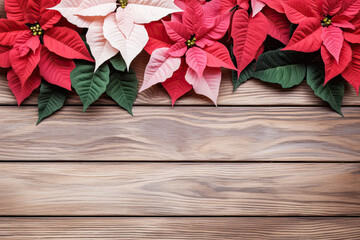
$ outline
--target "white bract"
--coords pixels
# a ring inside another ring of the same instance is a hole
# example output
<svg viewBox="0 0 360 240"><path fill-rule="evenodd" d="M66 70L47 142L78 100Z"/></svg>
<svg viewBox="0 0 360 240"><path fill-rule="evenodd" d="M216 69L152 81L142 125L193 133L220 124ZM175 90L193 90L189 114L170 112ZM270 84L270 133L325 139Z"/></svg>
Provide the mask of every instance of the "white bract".
<svg viewBox="0 0 360 240"><path fill-rule="evenodd" d="M149 39L149 37L144 25L153 21L156 21L172 13L183 11L175 5L173 0L80 0L62 0L59 4L52 9L60 12L69 22L82 28L89 28L87 35L87 40L96 62L96 69L109 59L116 55L119 51L124 59L128 68L136 56L143 50Z"/></svg>

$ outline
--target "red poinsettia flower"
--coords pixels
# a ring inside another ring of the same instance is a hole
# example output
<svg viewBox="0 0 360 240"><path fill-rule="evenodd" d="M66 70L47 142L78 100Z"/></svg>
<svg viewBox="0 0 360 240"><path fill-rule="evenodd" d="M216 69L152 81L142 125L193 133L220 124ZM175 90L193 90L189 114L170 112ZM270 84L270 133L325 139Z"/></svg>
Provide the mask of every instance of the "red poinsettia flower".
<svg viewBox="0 0 360 240"><path fill-rule="evenodd" d="M61 19L61 15L56 11L47 9L54 6L60 1L56 0L5 0L5 8L8 19L0 19L0 67L7 68L11 68L8 73L8 78L9 86L13 92L19 104L25 99L40 85L41 77L50 83L71 90L70 72L76 67L72 59L81 59L93 61L86 47L78 33L71 28L59 26L55 26Z"/></svg>
<svg viewBox="0 0 360 240"><path fill-rule="evenodd" d="M358 14L360 9L360 0L290 0L282 3L286 14L292 23L299 24L288 45L284 50L291 50L303 52L314 52L321 49L321 55L325 65L326 74L325 81L326 83L336 76L343 73L343 77L353 85L357 91L359 91L360 81L359 77L360 75L359 47L360 41L360 15Z"/></svg>
<svg viewBox="0 0 360 240"><path fill-rule="evenodd" d="M230 13L221 15L219 11L215 14L213 4L221 0L216 0L203 5L197 0L187 0L183 6L178 6L186 9L183 13L173 15L172 20L168 21L154 23L147 26L150 37L148 44L145 48L152 56L146 70L143 86L140 91L143 91L155 84L161 82L172 98L173 104L180 97L189 91L193 88L196 93L207 96L216 104L221 80L221 67L232 69L236 69L232 62L227 48L222 44L218 42L227 32L230 22Z"/></svg>
<svg viewBox="0 0 360 240"><path fill-rule="evenodd" d="M237 61L239 74L255 59L264 52L264 44L267 34L285 44L289 43L289 37L290 23L287 19L284 13L284 10L279 0L222 0L221 5L221 12L227 12L233 9L238 9L234 12L231 29L231 36L233 40L234 47L233 48L233 52Z"/></svg>

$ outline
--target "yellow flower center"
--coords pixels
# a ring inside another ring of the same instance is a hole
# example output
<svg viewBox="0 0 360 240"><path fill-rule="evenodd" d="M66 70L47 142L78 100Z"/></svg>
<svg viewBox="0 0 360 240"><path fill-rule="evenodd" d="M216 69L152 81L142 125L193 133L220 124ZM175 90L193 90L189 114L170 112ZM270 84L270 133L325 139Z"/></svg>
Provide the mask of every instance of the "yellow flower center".
<svg viewBox="0 0 360 240"><path fill-rule="evenodd" d="M323 21L322 19L322 23L321 23L323 27L327 27L331 25L332 22L331 17L326 17Z"/></svg>
<svg viewBox="0 0 360 240"><path fill-rule="evenodd" d="M192 35L190 39L186 41L186 44L188 48L191 48L195 46L196 42L196 40L195 35Z"/></svg>
<svg viewBox="0 0 360 240"><path fill-rule="evenodd" d="M29 25L30 31L31 29L31 34L34 36L42 36L44 34L44 30L41 27L39 23L37 23Z"/></svg>
<svg viewBox="0 0 360 240"><path fill-rule="evenodd" d="M118 0L119 4L120 2L120 7L124 9L126 7L128 3L128 1L126 0Z"/></svg>

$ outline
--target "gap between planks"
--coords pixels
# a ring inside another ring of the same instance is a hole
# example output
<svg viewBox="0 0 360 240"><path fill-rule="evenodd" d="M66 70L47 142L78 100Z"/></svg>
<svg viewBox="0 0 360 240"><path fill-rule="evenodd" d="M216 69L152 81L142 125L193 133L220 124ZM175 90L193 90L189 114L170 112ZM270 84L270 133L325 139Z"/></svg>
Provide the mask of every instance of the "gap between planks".
<svg viewBox="0 0 360 240"><path fill-rule="evenodd" d="M147 218L30 218L0 218L0 236L10 240L35 239L116 239L124 240L127 239L142 239L173 240L191 239L208 240L212 240L225 239L229 240L246 239L257 239L261 240L268 239L322 239L326 240L345 239L356 239L360 238L360 218L290 218L286 217L282 218L161 218L157 217Z"/></svg>

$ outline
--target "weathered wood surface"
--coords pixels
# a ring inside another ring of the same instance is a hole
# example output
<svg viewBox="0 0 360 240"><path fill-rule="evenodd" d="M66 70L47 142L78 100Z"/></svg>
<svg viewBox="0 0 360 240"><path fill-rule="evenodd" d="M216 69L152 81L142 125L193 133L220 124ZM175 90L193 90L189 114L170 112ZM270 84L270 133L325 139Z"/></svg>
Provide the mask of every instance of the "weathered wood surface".
<svg viewBox="0 0 360 240"><path fill-rule="evenodd" d="M5 107L0 108L0 155L2 160L142 160L222 160L255 161L360 161L360 113L359 108L348 107L344 109L345 119L326 108L290 108L286 107L282 108L260 107L256 108L240 107L217 108L201 107L179 107L172 110L168 107L136 107L134 111L135 117L129 116L126 112L114 107L96 107L83 114L80 106L74 107L67 106L52 118L36 127L37 112L35 107L25 107L21 108Z"/></svg>
<svg viewBox="0 0 360 240"><path fill-rule="evenodd" d="M157 86L139 95L134 112L136 117L131 117L119 108L107 97L103 97L86 113L81 113L79 98L72 93L63 111L36 127L36 107L28 106L17 108L15 99L8 88L4 70L0 70L0 159L14 162L0 162L0 239L10 239L201 239L356 239L360 239L360 107L360 99L349 86L344 101L345 120L329 110L324 103L315 96L305 83L292 90L282 90L277 86L250 79L233 94L229 71L225 69L219 98L219 107L195 107L192 105L213 105L209 100L191 93L180 99L174 109L170 109L170 100L163 88ZM149 56L143 53L135 60L133 66L141 83ZM102 163L102 160L125 160L160 161L157 163L133 162ZM172 163L168 160L215 160L220 162ZM23 104L34 106L37 102L37 92ZM0 0L0 18L5 16L3 0ZM80 162L45 162L53 160L72 160ZM222 160L239 162L221 164ZM267 161L280 161L277 163L264 163ZM319 163L304 163L311 160ZM343 160L352 163L338 163Z"/></svg>
<svg viewBox="0 0 360 240"><path fill-rule="evenodd" d="M0 0L0 18L5 18L6 16L4 4L4 0Z"/></svg>
<svg viewBox="0 0 360 240"><path fill-rule="evenodd" d="M209 163L205 164L165 163L43 163L1 163L0 168L0 216L161 216L339 216L360 216L360 163L349 163L345 164L327 163L310 164L300 163Z"/></svg>
<svg viewBox="0 0 360 240"><path fill-rule="evenodd" d="M242 218L45 218L41 219L37 218L0 218L0 238L11 240L58 239L116 239L120 240L139 239L174 240L194 239L199 240L216 240L223 239L230 240L247 239L268 240L307 239L311 240L318 239L328 240L343 239L360 239L360 218Z"/></svg>

